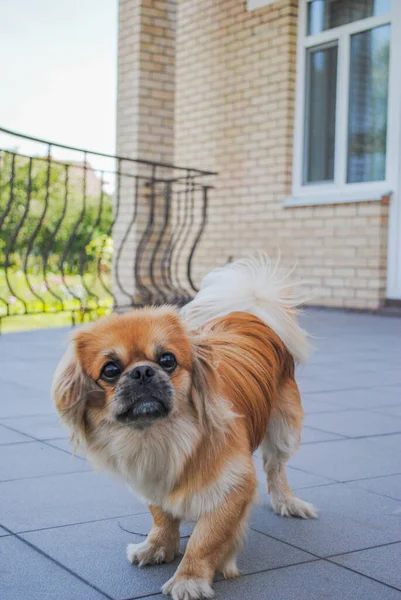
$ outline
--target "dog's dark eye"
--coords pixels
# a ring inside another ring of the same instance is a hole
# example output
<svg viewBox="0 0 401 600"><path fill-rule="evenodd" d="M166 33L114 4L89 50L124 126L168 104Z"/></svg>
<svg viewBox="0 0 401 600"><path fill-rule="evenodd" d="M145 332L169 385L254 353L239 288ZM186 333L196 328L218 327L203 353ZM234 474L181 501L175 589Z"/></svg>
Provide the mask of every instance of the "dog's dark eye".
<svg viewBox="0 0 401 600"><path fill-rule="evenodd" d="M174 371L177 366L177 361L174 355L175 354L169 353L171 352L167 352L163 354L162 354L159 359L159 364L165 371L170 372Z"/></svg>
<svg viewBox="0 0 401 600"><path fill-rule="evenodd" d="M104 381L109 382L114 382L121 375L122 371L121 367L117 364L113 362L107 362L109 363L105 364L101 372L101 377Z"/></svg>

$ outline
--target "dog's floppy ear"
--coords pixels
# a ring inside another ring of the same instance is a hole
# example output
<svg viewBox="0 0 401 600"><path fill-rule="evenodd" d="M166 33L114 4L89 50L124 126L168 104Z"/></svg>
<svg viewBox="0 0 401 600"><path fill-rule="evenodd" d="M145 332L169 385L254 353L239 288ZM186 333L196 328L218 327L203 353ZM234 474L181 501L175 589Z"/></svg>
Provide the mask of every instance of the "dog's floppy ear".
<svg viewBox="0 0 401 600"><path fill-rule="evenodd" d="M193 345L193 361L192 380L191 399L197 413L199 422L207 432L211 433L214 429L222 430L226 429L228 424L235 416L226 403L219 394L218 375L216 368L213 361L213 354L211 349L204 340L195 339Z"/></svg>
<svg viewBox="0 0 401 600"><path fill-rule="evenodd" d="M77 355L75 339L71 339L66 351L57 368L53 379L52 390L52 397L58 411L63 421L75 432L81 431L85 435L87 424L85 418L85 413L89 403L93 404L104 398L104 391L90 378L86 375L81 366Z"/></svg>

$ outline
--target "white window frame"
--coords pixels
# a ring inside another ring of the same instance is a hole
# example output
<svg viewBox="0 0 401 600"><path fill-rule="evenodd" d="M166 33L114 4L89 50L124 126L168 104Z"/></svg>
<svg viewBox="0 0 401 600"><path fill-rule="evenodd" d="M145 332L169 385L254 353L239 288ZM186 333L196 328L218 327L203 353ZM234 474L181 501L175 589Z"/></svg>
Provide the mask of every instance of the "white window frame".
<svg viewBox="0 0 401 600"><path fill-rule="evenodd" d="M275 0L247 0L247 10L250 11L255 10L272 4L277 1Z"/></svg>
<svg viewBox="0 0 401 600"><path fill-rule="evenodd" d="M399 18L395 5L401 4L400 0L392 0L392 11L383 15L366 18L312 35L307 36L307 5L311 0L299 0L295 124L293 166L293 195L284 201L284 206L296 206L366 201L374 201L392 193L396 188L399 147L398 131L400 94L400 80L397 76L397 60L399 69L400 57L396 55L400 45L396 37L400 29L394 26L394 21ZM346 183L347 171L349 82L350 56L350 36L386 24L391 24L388 105L388 127L386 145L386 176L384 181L353 183ZM338 40L337 77L337 90L335 136L334 181L306 185L303 181L304 160L306 82L306 55L309 48L317 47Z"/></svg>

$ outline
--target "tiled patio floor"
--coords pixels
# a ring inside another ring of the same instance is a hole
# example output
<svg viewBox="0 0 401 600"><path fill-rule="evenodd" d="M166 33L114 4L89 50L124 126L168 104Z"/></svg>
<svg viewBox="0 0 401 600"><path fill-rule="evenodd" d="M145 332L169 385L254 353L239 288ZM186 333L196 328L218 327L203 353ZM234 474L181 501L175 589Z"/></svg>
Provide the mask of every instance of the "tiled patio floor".
<svg viewBox="0 0 401 600"><path fill-rule="evenodd" d="M260 502L253 511L250 532L239 562L244 576L235 582L217 581L215 587L217 599L288 600L389 600L401 599L401 319L338 312L310 311L302 319L314 337L315 352L309 364L299 370L299 382L303 395L306 417L302 448L290 463L289 480L300 496L316 505L321 513L317 522L278 518L268 509L266 488L259 458L254 457L260 479ZM62 352L67 330L49 330L0 336L0 529L0 599L5 600L96 600L103 598L121 600L148 597L162 598L159 588L172 574L177 564L143 568L129 565L125 557L125 544L141 540L151 524L145 506L118 482L91 471L83 457L71 457L67 437L59 425L48 395L52 374ZM189 526L182 528L183 537L190 530Z"/></svg>

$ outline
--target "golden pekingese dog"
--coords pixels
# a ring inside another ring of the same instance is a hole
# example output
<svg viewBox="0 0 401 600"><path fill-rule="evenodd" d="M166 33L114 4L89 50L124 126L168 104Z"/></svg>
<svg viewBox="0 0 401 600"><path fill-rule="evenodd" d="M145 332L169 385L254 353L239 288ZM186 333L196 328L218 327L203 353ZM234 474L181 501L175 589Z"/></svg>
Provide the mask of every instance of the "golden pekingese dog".
<svg viewBox="0 0 401 600"><path fill-rule="evenodd" d="M57 408L76 441L86 449L89 458L95 466L118 475L147 502L154 521L146 542L127 545L127 558L133 563L143 565L172 561L179 549L179 528L181 520L197 521L183 558L174 576L163 586L162 591L177 600L194 600L213 596L212 583L216 570L228 577L238 576L236 560L250 507L255 496L256 482L252 453L260 446L267 478L271 504L274 511L282 516L317 517L314 507L296 497L287 484L286 464L299 446L303 415L298 387L294 378L294 363L306 361L308 349L306 335L296 322L296 307L299 302L286 276L265 255L232 263L207 275L195 299L180 311L170 306L139 309L124 315L111 315L76 331L54 377L53 395Z"/></svg>

